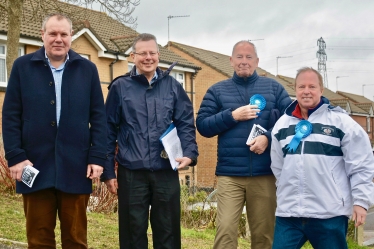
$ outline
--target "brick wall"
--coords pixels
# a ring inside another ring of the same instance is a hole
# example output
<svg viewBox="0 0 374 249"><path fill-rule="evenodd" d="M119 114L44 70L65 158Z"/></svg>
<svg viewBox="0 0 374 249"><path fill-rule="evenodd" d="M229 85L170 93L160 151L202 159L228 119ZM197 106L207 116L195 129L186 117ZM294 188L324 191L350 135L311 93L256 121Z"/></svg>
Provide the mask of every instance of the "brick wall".
<svg viewBox="0 0 374 249"><path fill-rule="evenodd" d="M199 150L199 154L198 163L194 170L195 176L196 185L199 187L213 187L215 184L215 171L217 160L217 137L210 138L206 138L202 136L197 132L197 141ZM196 59L180 50L170 45L170 50L191 62L198 66L202 68L198 73L193 81L194 91L194 102L195 118L207 89L214 84L220 81L227 79L228 77L218 72L209 66Z"/></svg>

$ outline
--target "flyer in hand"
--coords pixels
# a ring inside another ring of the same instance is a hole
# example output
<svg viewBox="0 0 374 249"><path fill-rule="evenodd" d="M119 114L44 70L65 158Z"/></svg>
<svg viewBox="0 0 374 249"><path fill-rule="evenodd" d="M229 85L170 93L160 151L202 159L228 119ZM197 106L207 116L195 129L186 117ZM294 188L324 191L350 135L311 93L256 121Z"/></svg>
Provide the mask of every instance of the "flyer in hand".
<svg viewBox="0 0 374 249"><path fill-rule="evenodd" d="M38 170L33 167L29 165L28 165L24 167L21 177L23 183L24 183L31 188L35 179L39 172L39 170Z"/></svg>
<svg viewBox="0 0 374 249"><path fill-rule="evenodd" d="M267 130L260 125L259 124L255 124L255 126L254 124L247 140L246 144L250 144L248 143L256 137L260 135L261 135L267 131Z"/></svg>
<svg viewBox="0 0 374 249"><path fill-rule="evenodd" d="M176 170L179 165L179 162L175 161L176 158L180 158L183 157L183 152L180 140L178 136L176 126L172 123L171 123L167 130L161 135L160 140L162 143L170 161L170 163L173 169Z"/></svg>

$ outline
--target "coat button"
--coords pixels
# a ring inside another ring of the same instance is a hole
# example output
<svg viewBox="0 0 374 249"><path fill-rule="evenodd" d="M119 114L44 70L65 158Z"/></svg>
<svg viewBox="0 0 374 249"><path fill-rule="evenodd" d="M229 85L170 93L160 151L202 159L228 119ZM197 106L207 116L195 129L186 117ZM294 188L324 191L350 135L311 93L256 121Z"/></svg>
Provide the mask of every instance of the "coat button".
<svg viewBox="0 0 374 249"><path fill-rule="evenodd" d="M53 84L53 82L49 82L49 86L52 86Z"/></svg>
<svg viewBox="0 0 374 249"><path fill-rule="evenodd" d="M51 124L51 126L55 126L56 122L54 121L52 121Z"/></svg>
<svg viewBox="0 0 374 249"><path fill-rule="evenodd" d="M50 104L53 105L55 104L55 101L53 100L51 100Z"/></svg>

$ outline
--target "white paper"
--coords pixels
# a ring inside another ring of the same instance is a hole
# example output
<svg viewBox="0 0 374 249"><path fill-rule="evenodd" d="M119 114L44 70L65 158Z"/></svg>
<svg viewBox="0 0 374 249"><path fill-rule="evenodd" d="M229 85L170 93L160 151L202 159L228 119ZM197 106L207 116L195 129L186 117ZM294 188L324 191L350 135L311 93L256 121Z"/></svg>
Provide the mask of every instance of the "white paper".
<svg viewBox="0 0 374 249"><path fill-rule="evenodd" d="M23 182L28 186L31 188L35 179L39 172L37 169L29 165L28 165L24 167L21 177L22 181Z"/></svg>
<svg viewBox="0 0 374 249"><path fill-rule="evenodd" d="M254 139L256 137L260 135L261 135L267 131L267 130L258 124L254 124L256 125L253 125L252 129L247 140L246 144L248 145L250 141Z"/></svg>
<svg viewBox="0 0 374 249"><path fill-rule="evenodd" d="M174 127L171 131L161 138L161 141L167 154L170 161L171 165L174 170L177 170L178 165L179 167L179 162L175 161L176 158L180 158L183 157L183 153L181 143L179 138L177 134L177 129Z"/></svg>

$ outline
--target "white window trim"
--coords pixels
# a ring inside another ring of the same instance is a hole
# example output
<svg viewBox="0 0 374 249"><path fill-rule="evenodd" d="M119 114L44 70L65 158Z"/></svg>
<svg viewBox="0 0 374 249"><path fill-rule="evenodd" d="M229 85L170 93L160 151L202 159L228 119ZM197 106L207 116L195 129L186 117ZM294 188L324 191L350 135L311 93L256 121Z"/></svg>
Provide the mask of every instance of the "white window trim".
<svg viewBox="0 0 374 249"><path fill-rule="evenodd" d="M0 43L1 46L4 46L4 54L1 54L0 57L2 59L4 59L5 63L5 79L4 83L3 81L0 81L0 87L6 87L7 85L7 76L6 61L6 54L7 48L6 44L4 44Z"/></svg>
<svg viewBox="0 0 374 249"><path fill-rule="evenodd" d="M5 77L6 81L4 82L0 82L0 87L7 87L8 84L7 80L8 78L8 74L6 66L6 59L7 45L3 43L0 42L0 46L1 45L5 47L5 53L4 55L0 55L0 57L4 57L5 61ZM19 52L21 52L21 56L25 54L24 46L20 46L18 49Z"/></svg>
<svg viewBox="0 0 374 249"><path fill-rule="evenodd" d="M182 84L182 85L185 90L185 72L177 70L171 70L170 75L176 79L178 82ZM181 79L178 77L180 73L181 74L182 74L183 79ZM175 73L176 77L176 78L174 76Z"/></svg>
<svg viewBox="0 0 374 249"><path fill-rule="evenodd" d="M367 132L371 132L371 118L369 117L367 117Z"/></svg>

